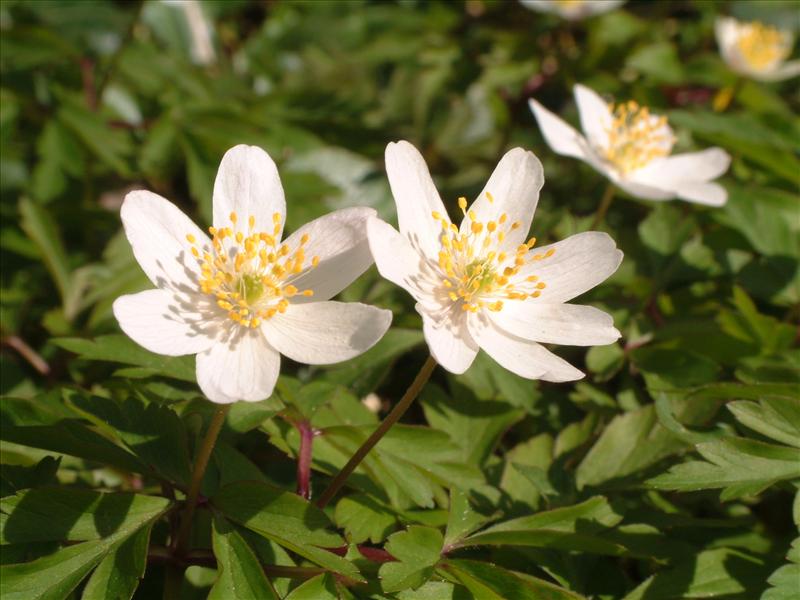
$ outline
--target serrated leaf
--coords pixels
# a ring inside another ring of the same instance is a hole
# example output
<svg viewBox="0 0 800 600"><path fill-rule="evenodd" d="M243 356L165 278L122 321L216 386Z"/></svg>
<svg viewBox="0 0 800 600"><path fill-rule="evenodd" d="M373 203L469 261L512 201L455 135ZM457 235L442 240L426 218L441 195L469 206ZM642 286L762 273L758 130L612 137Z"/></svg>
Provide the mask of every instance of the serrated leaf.
<svg viewBox="0 0 800 600"><path fill-rule="evenodd" d="M212 542L214 554L217 560L218 576L208 596L208 600L226 600L233 597L239 600L280 600L278 594L267 579L255 554L242 537L222 517L214 517L213 522Z"/></svg>
<svg viewBox="0 0 800 600"><path fill-rule="evenodd" d="M128 493L107 493L71 488L40 488L21 492L0 500L0 544L47 541L85 541L105 538L120 530L125 530L137 527L161 514L170 506L171 502L165 498Z"/></svg>
<svg viewBox="0 0 800 600"><path fill-rule="evenodd" d="M4 424L0 429L0 439L18 444L69 455L139 473L147 473L151 470L134 456L76 420L66 419L55 424L24 426Z"/></svg>
<svg viewBox="0 0 800 600"><path fill-rule="evenodd" d="M334 578L328 574L323 574L312 578L299 586L286 596L284 600L340 600L341 597Z"/></svg>
<svg viewBox="0 0 800 600"><path fill-rule="evenodd" d="M62 600L78 585L83 578L111 552L115 551L121 544L140 529L148 526L164 513L169 503L166 499L150 498L162 501L162 509L148 514L146 518L138 514L136 519L125 520L125 515L114 514L117 523L110 526L104 537L65 547L51 554L26 563L4 564L0 569L0 594L4 599L19 600ZM85 534L94 536L99 533L96 526L93 531L84 521L80 526ZM39 529L46 527L46 520L40 518ZM4 525L4 531L7 536L8 520ZM45 534L39 533L37 538Z"/></svg>
<svg viewBox="0 0 800 600"><path fill-rule="evenodd" d="M81 600L130 600L144 575L147 563L147 555L152 525L146 525L140 529L107 555L93 572L84 589Z"/></svg>
<svg viewBox="0 0 800 600"><path fill-rule="evenodd" d="M706 489L725 488L722 494L722 500L754 495L778 481L794 479L800 477L800 449L778 446L741 438L727 438L722 440L698 444L697 451L709 462L691 461L673 466L668 472L647 481L649 485L656 488L689 491Z"/></svg>
<svg viewBox="0 0 800 600"><path fill-rule="evenodd" d="M129 364L147 368L161 375L184 381L196 382L194 360L192 356L174 357L166 357L152 353L139 346L125 335L103 335L92 340L77 338L61 338L53 340L54 343L67 350L79 355L81 359Z"/></svg>
<svg viewBox="0 0 800 600"><path fill-rule="evenodd" d="M453 487L450 491L450 503L447 524L444 541L445 546L450 546L455 545L470 534L481 527L494 518L485 516L478 513L470 506L467 494L457 488Z"/></svg>
<svg viewBox="0 0 800 600"><path fill-rule="evenodd" d="M735 401L727 404L727 408L732 412L739 422L753 430L773 439L800 448L800 399L791 397L769 397L761 399L758 403L743 401Z"/></svg>
<svg viewBox="0 0 800 600"><path fill-rule="evenodd" d="M695 556L688 557L673 568L664 570L646 580L625 597L624 600L672 600L676 598L709 598L742 595L736 597L751 597L762 588L766 572L762 561L737 550L726 548L718 548L701 552Z"/></svg>
<svg viewBox="0 0 800 600"><path fill-rule="evenodd" d="M601 538L602 532L615 526L621 521L622 516L615 512L604 497L594 497L580 504L541 512L531 516L522 517L499 523L466 538L456 546L497 545L512 545L542 547L616 555L624 552L625 548L619 544Z"/></svg>
<svg viewBox="0 0 800 600"><path fill-rule="evenodd" d="M490 563L473 560L455 559L449 559L445 564L443 570L452 580L465 586L473 595L476 599L487 600L584 600L583 596L562 588L556 585L528 575L507 570Z"/></svg>
<svg viewBox="0 0 800 600"><path fill-rule="evenodd" d="M257 482L239 482L222 487L211 500L212 504L231 520L326 568L356 580L361 580L356 567L349 562L321 548L341 547L345 542L340 536L329 529L331 524L326 515L312 504L294 494L266 484Z"/></svg>
<svg viewBox="0 0 800 600"><path fill-rule="evenodd" d="M435 566L440 561L443 544L443 538L440 531L433 528L421 526L411 526L407 530L393 534L388 538L385 548L398 561L384 563L378 571L382 589L389 593L418 587L428 580L433 573Z"/></svg>
<svg viewBox="0 0 800 600"><path fill-rule="evenodd" d="M348 541L356 544L369 540L374 543L378 543L384 540L388 534L398 524L394 513L378 503L372 497L362 494L356 494L342 499L337 503L334 515L334 519L337 525L345 530Z"/></svg>
<svg viewBox="0 0 800 600"><path fill-rule="evenodd" d="M144 463L170 481L181 483L189 482L190 462L188 450L188 437L184 424L175 412L166 406L155 403L145 404L137 398L129 398L119 403L114 400L75 393L67 394L71 403L82 415L87 417L98 427L107 431L108 435L116 437L134 454Z"/></svg>

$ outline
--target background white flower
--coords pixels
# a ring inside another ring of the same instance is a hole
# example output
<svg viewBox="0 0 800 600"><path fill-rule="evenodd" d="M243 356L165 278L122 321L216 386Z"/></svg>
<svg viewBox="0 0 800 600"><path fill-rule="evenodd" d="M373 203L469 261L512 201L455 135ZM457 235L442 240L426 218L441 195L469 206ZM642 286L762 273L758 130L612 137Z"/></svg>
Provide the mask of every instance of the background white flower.
<svg viewBox="0 0 800 600"><path fill-rule="evenodd" d="M711 181L727 171L731 157L721 148L712 148L698 152L670 155L674 142L674 137L665 117L659 117L632 101L612 107L597 94L583 85L575 85L574 94L584 135L579 133L567 123L532 98L529 102L545 140L556 153L577 158L587 163L631 195L650 200L665 200L676 198L713 206L723 205L727 199L726 189Z"/></svg>
<svg viewBox="0 0 800 600"><path fill-rule="evenodd" d="M367 224L369 244L381 275L405 289L414 297L423 320L424 335L434 358L448 371L462 374L470 365L481 347L504 367L525 378L567 382L584 376L580 371L542 346L539 342L578 345L609 344L620 337L609 315L593 307L564 304L603 281L616 270L623 256L607 233L585 232L534 251L535 239L525 241L544 181L541 164L533 153L517 148L508 152L501 160L478 198L467 208L466 198L458 199L464 217L460 226L451 224L422 156L410 143L403 141L387 146L385 163L397 208L400 233L383 221L371 217Z"/></svg>
<svg viewBox="0 0 800 600"><path fill-rule="evenodd" d="M391 322L391 312L362 304L328 301L373 264L366 238L365 222L376 212L366 207L338 210L304 225L281 243L286 206L276 165L261 148L239 145L228 151L222 159L213 190L213 227L209 228L211 239L172 203L146 190L129 193L120 211L125 230L137 261L157 289L117 298L112 309L124 332L149 351L167 355L197 354L196 370L199 386L210 400L220 403L261 400L271 395L280 369L280 353L303 364L326 364L346 360L366 351L382 337Z"/></svg>
<svg viewBox="0 0 800 600"><path fill-rule="evenodd" d="M765 81L777 81L800 75L800 60L787 61L794 43L794 37L791 31L779 29L759 22L741 22L731 17L718 17L715 23L715 32L718 46L722 57L732 71L743 76Z"/></svg>
<svg viewBox="0 0 800 600"><path fill-rule="evenodd" d="M520 0L521 3L528 8L540 12L556 13L563 18L570 20L577 20L608 12L624 4L625 0Z"/></svg>

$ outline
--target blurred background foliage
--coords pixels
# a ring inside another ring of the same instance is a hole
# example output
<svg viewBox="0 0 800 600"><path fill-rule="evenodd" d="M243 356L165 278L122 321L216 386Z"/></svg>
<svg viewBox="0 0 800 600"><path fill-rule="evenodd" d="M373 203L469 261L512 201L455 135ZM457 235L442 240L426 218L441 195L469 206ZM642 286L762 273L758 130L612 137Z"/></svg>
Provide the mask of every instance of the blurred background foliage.
<svg viewBox="0 0 800 600"><path fill-rule="evenodd" d="M121 336L110 309L115 297L149 287L120 228L119 207L127 190L145 188L169 198L201 224L210 224L212 183L223 152L237 143L260 145L277 161L286 191L290 230L334 208L367 204L394 221L394 208L382 165L387 142L406 138L422 150L452 215L458 195L475 196L505 150L518 145L534 151L544 164L546 180L531 233L546 243L588 229L606 182L589 167L549 151L526 104L531 96L576 124L571 85L581 82L610 98L636 100L669 117L682 152L719 144L734 157L723 182L731 197L722 209L618 197L603 225L626 254L619 272L583 300L611 312L624 338L611 346L557 350L589 375L576 385L537 384L506 373L483 355L463 377L439 373L401 426L328 515L351 542L382 545L390 534L400 566L389 569L357 563L372 584L346 590L341 581L319 574L291 597L437 598L756 598L790 598L800 587L800 556L785 557L800 520L800 407L798 403L800 288L800 124L797 79L771 85L737 80L720 59L713 35L713 20L722 13L799 29L800 13L796 2L630 1L620 9L577 23L530 11L516 2L400 0L396 2L330 1L125 2L4 0L0 6L0 168L2 339L3 495L47 485L158 492L157 482L185 479L191 449L209 411L193 384L193 360L156 358ZM394 327L376 349L349 363L320 370L287 364L276 397L232 411L206 493L240 479L260 479L292 489L300 419L323 432L314 447L315 486L321 487L378 419L359 399L373 392L385 403L399 398L425 355L413 300L369 270L344 296L393 309ZM577 539L564 546L514 542L503 535L444 564L425 558L426 533L401 526L452 529L446 512L463 499L448 488L463 488L485 520L509 519L607 496L606 510L620 518L587 517L587 539L602 529L602 542ZM320 559L248 533L262 563L293 566ZM11 536L3 560L12 564L53 553L61 538L16 544ZM187 572L186 597L205 597L217 575L198 565ZM158 565L149 569L137 598L160 594ZM713 111L714 96L732 86L737 94L726 112ZM298 582L277 577L274 588L283 596ZM210 548L210 524L194 543Z"/></svg>

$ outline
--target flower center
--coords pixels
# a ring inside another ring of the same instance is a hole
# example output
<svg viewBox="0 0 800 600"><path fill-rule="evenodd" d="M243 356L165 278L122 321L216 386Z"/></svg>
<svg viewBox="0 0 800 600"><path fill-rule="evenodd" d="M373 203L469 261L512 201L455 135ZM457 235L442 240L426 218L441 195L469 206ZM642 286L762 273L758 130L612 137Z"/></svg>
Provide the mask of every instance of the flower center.
<svg viewBox="0 0 800 600"><path fill-rule="evenodd" d="M634 100L611 107L613 113L613 119L608 131L608 145L603 151L603 156L623 174L639 169L656 158L669 155L675 140L667 127L667 117L652 115L647 107L640 107Z"/></svg>
<svg viewBox="0 0 800 600"><path fill-rule="evenodd" d="M762 70L786 59L790 52L788 34L770 26L756 22L741 25L736 43L741 55L750 66L758 70Z"/></svg>
<svg viewBox="0 0 800 600"><path fill-rule="evenodd" d="M508 216L503 212L497 221L480 222L473 210L466 211L467 200L462 197L457 201L464 217L469 219L469 230L462 234L458 227L436 211L432 212L432 217L441 224L442 230L440 237L441 248L438 263L443 275L440 291L452 302L461 306L461 310L475 312L485 307L493 311L501 311L505 300L522 300L539 297L547 285L535 275L517 277L522 269L530 263L548 258L556 252L552 248L542 254L532 254L531 251L537 240L533 238L519 246L511 257L501 249L507 233L521 227L517 221L507 224ZM487 192L487 199L493 204L493 197Z"/></svg>
<svg viewBox="0 0 800 600"><path fill-rule="evenodd" d="M209 228L212 239L211 248L205 250L198 247L196 238L190 234L185 237L191 245L191 252L200 265L201 273L199 285L201 291L215 298L218 306L227 312L228 318L241 326L255 328L263 321L287 310L289 303L288 299L298 294L309 297L313 295L313 289L300 290L290 283L301 273L318 265L319 257L315 256L307 262L304 247L309 241L308 234L303 235L298 246L292 250L285 244L279 245L276 238L281 231L281 216L278 212L273 215L273 233L254 232L255 216L249 216L247 232L235 231L238 215L234 212L229 215L233 227Z"/></svg>

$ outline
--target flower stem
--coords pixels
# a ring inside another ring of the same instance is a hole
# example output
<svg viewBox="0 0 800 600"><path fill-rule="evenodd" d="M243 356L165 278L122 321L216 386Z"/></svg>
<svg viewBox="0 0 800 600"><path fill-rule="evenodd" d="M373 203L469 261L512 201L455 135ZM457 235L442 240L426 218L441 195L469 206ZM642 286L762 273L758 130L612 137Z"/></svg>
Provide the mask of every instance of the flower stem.
<svg viewBox="0 0 800 600"><path fill-rule="evenodd" d="M198 451L190 483L178 532L173 545L173 555L180 560L187 554L189 537L202 481L212 452L228 411L232 405L227 404L219 406L213 416L207 431ZM164 600L179 598L182 580L183 569L179 567L170 567L166 574L164 593Z"/></svg>
<svg viewBox="0 0 800 600"><path fill-rule="evenodd" d="M405 413L430 377L437 364L433 357L429 356L412 383L398 403L380 425L358 449L347 463L334 478L322 494L317 502L318 507L322 508L326 506L370 451L388 431Z"/></svg>
<svg viewBox="0 0 800 600"><path fill-rule="evenodd" d="M311 472L311 464L313 444L313 440L315 433L311 425L306 419L295 424L300 434L300 442L297 465L297 494L307 500L310 498L311 492L310 482Z"/></svg>
<svg viewBox="0 0 800 600"><path fill-rule="evenodd" d="M614 196L615 189L613 183L609 182L596 212L593 220L588 230L594 230L602 223L608 210L612 203Z"/></svg>

